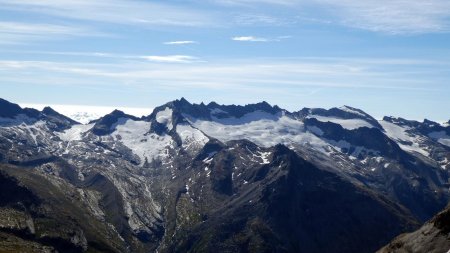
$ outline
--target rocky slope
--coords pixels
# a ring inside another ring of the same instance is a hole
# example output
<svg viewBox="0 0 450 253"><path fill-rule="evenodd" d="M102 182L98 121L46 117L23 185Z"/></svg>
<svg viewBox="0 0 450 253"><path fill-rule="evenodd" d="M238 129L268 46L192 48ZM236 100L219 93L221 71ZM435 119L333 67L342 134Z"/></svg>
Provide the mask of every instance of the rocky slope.
<svg viewBox="0 0 450 253"><path fill-rule="evenodd" d="M438 214L416 231L414 232L400 235L382 249L377 252L381 253L419 253L423 252L436 253L446 252L450 251L450 209L448 208Z"/></svg>
<svg viewBox="0 0 450 253"><path fill-rule="evenodd" d="M89 124L80 124L48 108L41 111L23 108L4 100L0 100L0 166L2 186L0 211L5 213L0 220L0 251L8 252L15 247L25 251L48 252L209 252L213 250L224 252L374 252L398 234L416 229L448 204L450 145L449 126L428 121L418 122L388 117L378 121L361 110L346 106L327 110L306 108L296 112L290 112L264 102L245 106L209 104L192 104L182 98L158 107L148 117L136 118L117 110ZM18 192L14 197L2 192Z"/></svg>

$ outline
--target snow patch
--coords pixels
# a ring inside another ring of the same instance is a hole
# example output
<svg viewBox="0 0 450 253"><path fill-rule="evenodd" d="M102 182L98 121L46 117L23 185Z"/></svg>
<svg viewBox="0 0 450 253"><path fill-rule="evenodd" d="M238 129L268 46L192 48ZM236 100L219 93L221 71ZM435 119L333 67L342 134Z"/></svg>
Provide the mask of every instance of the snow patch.
<svg viewBox="0 0 450 253"><path fill-rule="evenodd" d="M406 127L399 126L395 124L385 121L379 121L379 122L385 131L388 137L397 142L398 145L404 150L408 152L414 152L419 153L425 156L429 156L429 152L420 146L419 144L421 140L421 136L416 135L406 132L411 129L405 126Z"/></svg>
<svg viewBox="0 0 450 253"><path fill-rule="evenodd" d="M169 130L172 130L173 127L172 122L172 116L173 112L171 108L167 107L164 109L166 110L160 111L156 114L156 121L159 123L166 125Z"/></svg>
<svg viewBox="0 0 450 253"><path fill-rule="evenodd" d="M357 115L361 116L366 117L366 115L358 111L353 108L347 106L343 106L338 108L339 109L346 112Z"/></svg>
<svg viewBox="0 0 450 253"><path fill-rule="evenodd" d="M82 138L83 134L89 131L94 125L95 124L82 125L84 124L77 124L79 125L74 125L69 129L68 129L61 133L56 133L61 140L70 142L71 141L77 141L82 140Z"/></svg>
<svg viewBox="0 0 450 253"><path fill-rule="evenodd" d="M323 147L329 145L311 132L306 132L303 122L300 121L281 113L274 115L265 112L257 111L249 113L240 118L235 118L215 119L213 116L213 121L203 120L194 118L188 115L184 115L193 126L206 134L223 142L227 142L233 140L247 139L262 147L271 147L280 144L284 144L290 146L294 145L298 146L302 145L311 146L325 152Z"/></svg>
<svg viewBox="0 0 450 253"><path fill-rule="evenodd" d="M122 124L118 125L112 135L117 141L121 141L125 146L132 150L133 153L140 157L141 165L145 162L146 158L150 162L154 159L159 159L168 156L167 149L173 147L173 140L169 135L165 135L161 136L154 134L147 134L150 128L151 124L150 122L142 121L136 121L128 119Z"/></svg>
<svg viewBox="0 0 450 253"><path fill-rule="evenodd" d="M379 152L375 150L364 148L366 147L360 146L352 146L349 142L342 140L337 141L337 142L333 140L328 140L328 142L338 150L343 153L347 154L348 155L350 159L355 160L361 156L365 156L370 154L373 155L377 155ZM362 163L366 162L368 161L363 160Z"/></svg>
<svg viewBox="0 0 450 253"><path fill-rule="evenodd" d="M271 153L269 152L258 152L259 154L260 155L256 157L258 157L262 159L261 165L262 164L268 164L270 163L269 158L269 157Z"/></svg>
<svg viewBox="0 0 450 253"><path fill-rule="evenodd" d="M182 147L186 149L194 148L195 149L199 149L203 147L209 140L209 138L203 134L200 130L196 129L189 125L182 124L178 124L176 127L176 131L181 138L182 142Z"/></svg>
<svg viewBox="0 0 450 253"><path fill-rule="evenodd" d="M447 135L445 131L442 131L438 132L433 132L428 134L429 137L433 139L442 144L450 147L450 136Z"/></svg>

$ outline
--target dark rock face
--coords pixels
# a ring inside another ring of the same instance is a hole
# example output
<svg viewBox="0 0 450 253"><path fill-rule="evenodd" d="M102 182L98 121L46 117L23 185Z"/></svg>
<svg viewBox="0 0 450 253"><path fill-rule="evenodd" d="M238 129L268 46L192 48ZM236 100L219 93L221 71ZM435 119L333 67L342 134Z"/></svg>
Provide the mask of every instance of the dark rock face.
<svg viewBox="0 0 450 253"><path fill-rule="evenodd" d="M92 131L95 135L102 136L109 134L111 134L115 129L115 125L119 123L118 121L121 119L128 119L137 120L137 118L133 116L125 114L124 112L118 110L114 110L114 111L97 120L95 123L94 128L93 126Z"/></svg>
<svg viewBox="0 0 450 253"><path fill-rule="evenodd" d="M0 207L12 206L16 205L28 209L34 205L39 205L40 201L30 190L24 187L19 185L16 179L7 175L2 172L0 175Z"/></svg>
<svg viewBox="0 0 450 253"><path fill-rule="evenodd" d="M79 123L55 111L49 107L45 107L42 112L35 109L27 108L22 109L19 105L11 103L5 100L0 99L0 117L14 119L19 115L23 115L29 118L30 121L42 120L47 122L49 127L50 128L55 131L61 131L71 127L73 125ZM16 122L16 124L23 123L21 122Z"/></svg>
<svg viewBox="0 0 450 253"><path fill-rule="evenodd" d="M8 118L12 119L21 114L22 114L31 118L35 118L36 119L40 117L41 113L37 110L29 108L26 108L22 109L19 105L12 103L9 102L3 99L0 99L0 117Z"/></svg>
<svg viewBox="0 0 450 253"><path fill-rule="evenodd" d="M323 137L329 140L337 141L345 141L355 146L362 146L369 149L379 152L383 156L394 158L398 158L399 153L401 153L401 150L396 143L383 134L381 130L377 128L371 128L363 127L352 130L344 129L341 125L329 122L321 122L314 118L309 118L304 120L306 126L315 126L320 128L323 132ZM353 151L349 150L347 151L351 153Z"/></svg>
<svg viewBox="0 0 450 253"><path fill-rule="evenodd" d="M450 240L448 236L450 232L450 209L448 208L438 214L416 231L411 233L401 235L397 237L387 245L378 251L378 253L401 253L405 252L418 253L427 252L434 253L447 252L450 248Z"/></svg>
<svg viewBox="0 0 450 253"><path fill-rule="evenodd" d="M248 113L257 111L261 111L266 112L272 114L276 114L282 112L283 110L277 106L272 106L266 102L263 102L255 104L249 104L244 106L236 105L220 105L214 102L212 102L207 105L203 104L192 104L183 98L182 99L173 101L161 106L155 108L152 114L145 119L150 119L155 118L156 114L166 108L171 108L174 112L174 116L180 118L180 121L174 120L175 123L181 123L183 120L181 115L186 114L198 119L202 119L211 120L211 116L218 118L228 118L232 117L239 118Z"/></svg>
<svg viewBox="0 0 450 253"><path fill-rule="evenodd" d="M213 102L207 105L207 106L210 110L219 109L224 112L215 113L216 118L231 117L239 118L248 113L259 111L268 112L266 113L274 114L278 113L282 111L278 106L272 106L266 102L264 101L256 104L251 104L243 106L229 105L217 105L219 104Z"/></svg>
<svg viewBox="0 0 450 253"><path fill-rule="evenodd" d="M29 247L36 249L61 252L84 252L89 248L97 252L123 252L124 248L108 240L118 237L113 235L109 238L103 237L107 234L96 234L105 232L105 225L92 220L88 212L83 209L83 205L73 194L69 185L60 185L56 187L53 183L29 170L23 168L0 165L1 194L0 212L2 216L9 218L0 220L0 237L5 238L0 243L1 250L13 247L19 251L25 250L33 253Z"/></svg>
<svg viewBox="0 0 450 253"><path fill-rule="evenodd" d="M397 143L385 135L381 129L363 127L351 130L345 129L338 124L327 122L321 122L314 118L308 118L303 121L307 127L313 126L322 129L321 137L335 142L342 141L348 142L351 146L350 148L342 147L341 152L350 154L354 153L357 147L363 147L370 151L364 152L360 152L358 155L360 159L372 156L379 156L395 160L404 167L404 171L391 171L385 168L382 175L363 181L368 184L382 184L384 189L390 189L394 198L401 204L408 208L420 221L424 221L443 208L447 203L447 197L435 196L429 191L432 185L438 185L449 180L449 175L441 170L436 170L420 160L402 150Z"/></svg>
<svg viewBox="0 0 450 253"><path fill-rule="evenodd" d="M383 197L348 183L335 175L319 170L292 153L284 151L282 157L288 162L278 161L286 165L285 169L289 170L287 176L267 187L266 201L269 201L267 218L278 219L276 227L277 234L284 234L281 238L289 238L290 251L315 252L373 252L381 242L406 229L414 227L413 218L403 210ZM358 231L362 232L358 236ZM278 208L282 206L287 208Z"/></svg>
<svg viewBox="0 0 450 253"><path fill-rule="evenodd" d="M79 123L57 112L50 107L46 107L42 110L41 114L41 118L43 118L48 122L50 127L54 130L57 131L61 131L70 128L72 125L79 124Z"/></svg>
<svg viewBox="0 0 450 253"><path fill-rule="evenodd" d="M263 166L268 168L263 175L256 175L252 183L253 191L249 196L231 196L225 199L221 206L216 206L216 210L208 215L208 220L193 229L175 252L184 252L194 250L204 252L215 250L222 252L328 252L373 252L381 244L402 231L417 226L414 220L405 210L382 197L346 182L335 175L318 169L298 156L292 151L283 146L276 146L273 151L273 159L270 164ZM219 162L223 157L218 157Z"/></svg>
<svg viewBox="0 0 450 253"><path fill-rule="evenodd" d="M410 127L419 132L422 134L427 135L434 132L441 132L441 131L448 135L450 135L450 126L444 126L436 122L431 121L426 119L422 122L400 118L388 117L384 117L383 120L401 125Z"/></svg>
<svg viewBox="0 0 450 253"><path fill-rule="evenodd" d="M363 111L359 109L347 106L343 106L342 108L332 108L328 110L320 108L304 108L299 111L294 113L294 115L303 118L309 115L315 115L329 117L335 117L345 119L361 119L366 121L378 129L382 129L382 126L378 122L378 121L368 114Z"/></svg>
<svg viewBox="0 0 450 253"><path fill-rule="evenodd" d="M0 117L12 118L17 115L21 113L23 111L21 107L19 105L11 103L3 99L0 99Z"/></svg>

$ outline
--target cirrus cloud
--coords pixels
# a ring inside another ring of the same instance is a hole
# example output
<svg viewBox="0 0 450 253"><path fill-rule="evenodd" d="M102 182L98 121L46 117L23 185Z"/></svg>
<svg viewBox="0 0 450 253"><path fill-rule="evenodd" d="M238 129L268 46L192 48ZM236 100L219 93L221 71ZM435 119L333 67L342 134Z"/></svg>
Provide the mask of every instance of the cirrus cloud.
<svg viewBox="0 0 450 253"><path fill-rule="evenodd" d="M185 40L181 41L171 41L165 42L162 44L169 45L179 45L194 44L198 44L198 42L190 40Z"/></svg>
<svg viewBox="0 0 450 253"><path fill-rule="evenodd" d="M148 60L148 61L166 63L189 63L193 62L198 61L198 58L192 56L184 55L169 55L165 56L140 56L140 58Z"/></svg>

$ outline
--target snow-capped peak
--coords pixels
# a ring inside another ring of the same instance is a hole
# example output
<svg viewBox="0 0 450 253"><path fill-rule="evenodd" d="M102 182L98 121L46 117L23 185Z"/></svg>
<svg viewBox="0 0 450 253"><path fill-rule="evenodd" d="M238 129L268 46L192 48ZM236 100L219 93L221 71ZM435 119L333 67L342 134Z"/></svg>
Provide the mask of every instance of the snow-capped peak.
<svg viewBox="0 0 450 253"><path fill-rule="evenodd" d="M348 113L354 114L357 115L364 117L368 116L368 115L359 109L355 108L345 105L338 108L339 109Z"/></svg>

